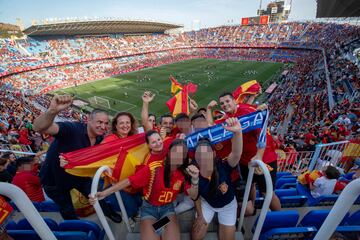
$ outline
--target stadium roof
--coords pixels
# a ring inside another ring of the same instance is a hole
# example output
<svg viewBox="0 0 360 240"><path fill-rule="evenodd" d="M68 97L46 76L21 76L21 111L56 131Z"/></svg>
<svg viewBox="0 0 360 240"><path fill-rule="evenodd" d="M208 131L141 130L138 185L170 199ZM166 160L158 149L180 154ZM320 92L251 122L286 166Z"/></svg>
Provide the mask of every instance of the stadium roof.
<svg viewBox="0 0 360 240"><path fill-rule="evenodd" d="M159 33L163 33L167 30L184 27L181 25L166 23L147 21L113 20L101 20L99 21L75 21L69 22L49 23L45 24L33 25L23 31L26 34L30 36L35 36L74 35L91 35L112 34L116 33L131 34Z"/></svg>

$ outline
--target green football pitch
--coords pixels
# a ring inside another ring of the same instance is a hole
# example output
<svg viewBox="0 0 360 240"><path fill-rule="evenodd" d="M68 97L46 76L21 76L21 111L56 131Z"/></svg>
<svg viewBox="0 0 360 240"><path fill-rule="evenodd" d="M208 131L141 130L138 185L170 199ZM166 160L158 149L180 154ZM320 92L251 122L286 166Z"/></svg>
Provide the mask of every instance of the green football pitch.
<svg viewBox="0 0 360 240"><path fill-rule="evenodd" d="M142 102L141 97L145 90L153 91L156 95L150 106L150 112L158 116L169 112L165 103L171 97L170 88L172 86L168 76L173 75L180 83L184 84L188 82L192 82L198 85L198 89L194 96L190 96L197 101L199 107L206 107L209 102L225 91L232 91L241 84L250 80L256 79L263 86L263 90L273 82L277 80L283 66L281 63L246 61L230 61L211 59L193 59L172 64L164 65L159 67L149 68L138 71L88 83L75 87L64 89L57 92L72 94L78 98L87 101L94 96L100 97L107 100L110 105L110 114L113 115L117 112L122 111L130 111L135 117L140 118ZM94 105L91 107L100 107Z"/></svg>

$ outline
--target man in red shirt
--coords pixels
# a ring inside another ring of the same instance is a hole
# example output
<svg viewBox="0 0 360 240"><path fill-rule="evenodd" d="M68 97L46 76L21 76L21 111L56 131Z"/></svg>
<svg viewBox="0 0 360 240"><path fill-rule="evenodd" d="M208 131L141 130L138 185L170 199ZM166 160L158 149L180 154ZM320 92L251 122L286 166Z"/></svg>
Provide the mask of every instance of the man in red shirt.
<svg viewBox="0 0 360 240"><path fill-rule="evenodd" d="M30 157L21 157L16 160L18 168L16 174L13 179L12 183L22 189L30 199L31 201L36 202L41 202L45 200L43 191L41 186L40 179L38 175L38 165L35 158Z"/></svg>
<svg viewBox="0 0 360 240"><path fill-rule="evenodd" d="M259 159L260 160L267 164L272 178L273 188L274 188L276 179L277 163L276 147L271 134L267 132L266 148L257 148L258 138L261 129L259 129L243 134L243 150L240 161L240 167L242 178L246 180L249 172L248 165L251 160ZM242 116L259 110L256 105L241 103L237 104L233 96L229 91L219 96L220 107L225 113L224 117L214 122L216 125L223 122L228 118ZM231 141L226 141L215 145L217 155L222 158L226 158L231 151ZM262 173L254 174L253 182L258 184L261 193L265 195L266 189L265 179ZM271 210L281 210L281 204L274 192L273 195L270 206ZM214 99L208 104L207 119L209 123L213 123L211 113L212 108L218 104ZM254 202L256 197L256 190L254 183L251 191L250 199Z"/></svg>

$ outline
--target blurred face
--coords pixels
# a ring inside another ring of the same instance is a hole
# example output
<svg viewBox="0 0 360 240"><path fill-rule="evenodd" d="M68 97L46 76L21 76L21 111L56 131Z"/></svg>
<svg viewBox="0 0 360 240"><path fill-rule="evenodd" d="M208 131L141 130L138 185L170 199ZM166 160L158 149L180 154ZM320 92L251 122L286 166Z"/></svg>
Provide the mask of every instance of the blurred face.
<svg viewBox="0 0 360 240"><path fill-rule="evenodd" d="M131 121L130 117L126 116L127 115L122 115L117 118L117 122L116 126L117 134L121 137L127 137L128 135L131 130Z"/></svg>
<svg viewBox="0 0 360 240"><path fill-rule="evenodd" d="M169 133L170 133L172 129L174 124L173 123L173 119L170 117L164 117L163 119L162 117L161 127L165 127L168 134Z"/></svg>
<svg viewBox="0 0 360 240"><path fill-rule="evenodd" d="M14 154L10 154L9 157L9 162L13 162L17 159L16 158Z"/></svg>
<svg viewBox="0 0 360 240"><path fill-rule="evenodd" d="M220 104L221 109L227 113L235 113L236 109L236 103L234 99L231 96L227 95L226 96L219 98Z"/></svg>
<svg viewBox="0 0 360 240"><path fill-rule="evenodd" d="M109 118L107 114L103 113L98 113L94 115L93 118L88 121L88 131L90 131L90 134L97 136L101 136L105 134L108 130L109 126Z"/></svg>
<svg viewBox="0 0 360 240"><path fill-rule="evenodd" d="M154 133L148 137L148 141L149 141L148 145L152 153L158 153L162 151L163 149L163 141L159 134L158 133Z"/></svg>
<svg viewBox="0 0 360 240"><path fill-rule="evenodd" d="M187 134L189 134L191 131L191 123L190 119L186 118L185 118L178 120L176 123L176 125L182 133Z"/></svg>
<svg viewBox="0 0 360 240"><path fill-rule="evenodd" d="M173 170L177 169L177 168L183 164L183 160L186 156L187 155L187 151L186 147L182 144L180 144L175 146L170 149L170 169Z"/></svg>
<svg viewBox="0 0 360 240"><path fill-rule="evenodd" d="M197 131L208 127L208 123L207 123L206 119L202 118L198 118L194 120L193 119L192 124L194 131Z"/></svg>
<svg viewBox="0 0 360 240"><path fill-rule="evenodd" d="M206 178L211 177L213 170L213 161L214 155L212 150L210 146L206 145L201 145L197 147L195 153L195 158L197 162L199 165L200 174L204 177Z"/></svg>
<svg viewBox="0 0 360 240"><path fill-rule="evenodd" d="M149 123L153 126L157 125L156 124L155 116L152 116L148 117L148 119Z"/></svg>

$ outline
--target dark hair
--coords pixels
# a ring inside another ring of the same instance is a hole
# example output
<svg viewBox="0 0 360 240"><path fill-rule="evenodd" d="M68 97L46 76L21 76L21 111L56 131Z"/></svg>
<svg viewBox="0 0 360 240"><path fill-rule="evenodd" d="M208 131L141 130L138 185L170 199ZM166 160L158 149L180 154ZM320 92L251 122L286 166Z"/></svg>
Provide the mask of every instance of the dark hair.
<svg viewBox="0 0 360 240"><path fill-rule="evenodd" d="M19 167L25 164L26 164L30 163L34 161L34 158L32 157L21 157L17 159L16 162L16 166Z"/></svg>
<svg viewBox="0 0 360 240"><path fill-rule="evenodd" d="M156 115L151 113L149 113L148 116L148 118L152 116L155 118L155 122L156 120Z"/></svg>
<svg viewBox="0 0 360 240"><path fill-rule="evenodd" d="M185 148L187 153L187 146L184 140L180 139L176 139L170 144L169 149L169 150L164 162L164 181L165 187L169 188L170 186L170 177L171 173L170 164L170 153L172 148L178 145L183 145ZM183 158L183 162L182 163L177 169L182 172L182 174L186 177L184 178L188 181L190 180L188 175L186 171L186 169L188 165L189 160L188 159L188 154L186 154L185 158Z"/></svg>
<svg viewBox="0 0 360 240"><path fill-rule="evenodd" d="M145 136L145 140L148 145L149 143L149 137L154 134L159 134L160 135L157 131L153 130L150 130L146 132Z"/></svg>
<svg viewBox="0 0 360 240"><path fill-rule="evenodd" d="M10 157L10 155L14 154L13 153L9 151L10 152L6 152L0 157L7 159L11 158Z"/></svg>
<svg viewBox="0 0 360 240"><path fill-rule="evenodd" d="M197 111L197 113L200 113L200 111L205 111L206 113L207 109L202 107L203 108L199 108Z"/></svg>
<svg viewBox="0 0 360 240"><path fill-rule="evenodd" d="M198 113L194 115L191 117L191 122L192 122L197 119L200 118L202 118L206 120L205 116L202 114Z"/></svg>
<svg viewBox="0 0 360 240"><path fill-rule="evenodd" d="M188 115L185 113L179 113L175 118L175 122L176 122L182 119L190 119Z"/></svg>
<svg viewBox="0 0 360 240"><path fill-rule="evenodd" d="M219 173L217 167L217 163L218 159L217 157L213 157L213 171L212 173L210 182L209 187L210 190L208 194L210 196L215 194L217 189L218 189L219 183ZM195 150L201 145L205 145L209 146L212 150L213 154L214 153L214 149L209 139L205 138L201 138L198 142L196 147ZM197 162L198 166L201 166L198 164Z"/></svg>
<svg viewBox="0 0 360 240"><path fill-rule="evenodd" d="M108 115L109 115L107 111L102 109L94 108L96 109L93 109L89 115L89 119L93 119L96 114L101 113Z"/></svg>
<svg viewBox="0 0 360 240"><path fill-rule="evenodd" d="M335 168L337 167L332 166L328 166L325 171L326 177L329 179L338 179L340 176L340 172Z"/></svg>
<svg viewBox="0 0 360 240"><path fill-rule="evenodd" d="M137 122L133 115L127 112L118 112L114 118L113 117L112 124L112 132L116 134L117 134L117 130L116 127L118 119L121 116L128 116L130 118L131 124L131 129L128 135L129 136L136 134L137 134Z"/></svg>
<svg viewBox="0 0 360 240"><path fill-rule="evenodd" d="M0 158L0 166L5 166L8 161L8 159L1 157Z"/></svg>
<svg viewBox="0 0 360 240"><path fill-rule="evenodd" d="M169 114L165 114L161 116L160 119L160 125L162 122L164 117L165 118L172 118L173 122L174 122L173 116Z"/></svg>
<svg viewBox="0 0 360 240"><path fill-rule="evenodd" d="M230 96L233 100L234 98L234 97L232 93L230 92L225 92L223 93L218 97L219 99L226 96Z"/></svg>

